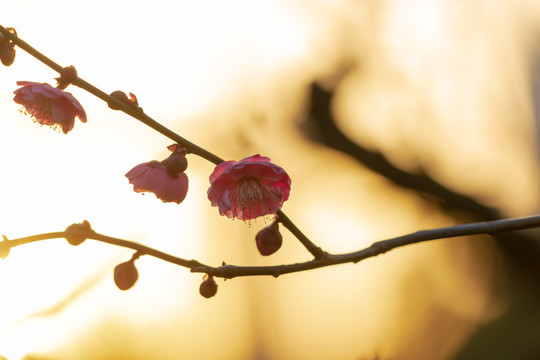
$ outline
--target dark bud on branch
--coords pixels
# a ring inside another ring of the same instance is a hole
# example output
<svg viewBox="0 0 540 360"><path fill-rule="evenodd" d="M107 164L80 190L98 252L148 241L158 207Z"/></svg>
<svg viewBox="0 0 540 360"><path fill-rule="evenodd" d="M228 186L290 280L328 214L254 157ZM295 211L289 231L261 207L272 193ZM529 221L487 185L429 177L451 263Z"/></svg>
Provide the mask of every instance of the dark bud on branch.
<svg viewBox="0 0 540 360"><path fill-rule="evenodd" d="M69 244L75 246L80 245L90 235L95 233L86 219L81 223L73 224L67 227L65 231L65 237Z"/></svg>
<svg viewBox="0 0 540 360"><path fill-rule="evenodd" d="M0 60L4 66L8 66L12 65L15 59L16 54L16 50L14 48L14 44L12 43L4 43L0 48Z"/></svg>
<svg viewBox="0 0 540 360"><path fill-rule="evenodd" d="M278 221L274 220L272 224L266 227L259 231L255 238L256 242L257 248L261 255L266 256L272 255L279 250L282 245L283 240L279 230Z"/></svg>
<svg viewBox="0 0 540 360"><path fill-rule="evenodd" d="M129 261L122 263L118 265L114 268L114 280L117 287L121 290L127 290L134 286L138 279L138 271L134 265L134 261L138 258L137 252Z"/></svg>
<svg viewBox="0 0 540 360"><path fill-rule="evenodd" d="M73 65L72 65L68 67L64 67L60 72L60 77L54 79L57 81L57 88L61 89L62 90L66 89L68 85L72 84L77 78L78 77L77 72L77 71Z"/></svg>
<svg viewBox="0 0 540 360"><path fill-rule="evenodd" d="M122 91L116 90L118 91L114 91L109 95L112 97L128 106L135 108L142 111L142 108L140 108L138 102L137 98L133 93L129 93L129 97ZM120 110L120 107L119 107L115 104L111 102L108 103L109 108L110 108L114 110Z"/></svg>
<svg viewBox="0 0 540 360"><path fill-rule="evenodd" d="M2 241L0 241L0 258L5 259L9 255L11 247L9 243L9 241L5 235L2 235Z"/></svg>
<svg viewBox="0 0 540 360"><path fill-rule="evenodd" d="M188 163L186 156L187 152L187 149L176 144L168 146L168 149L173 152L169 157L161 162L167 167L167 171L171 177L176 179L180 173L184 172L187 169Z"/></svg>
<svg viewBox="0 0 540 360"><path fill-rule="evenodd" d="M16 53L15 48L15 44L4 36L5 35L0 34L0 60L3 65L8 66L12 65L14 61ZM7 28L12 34L16 35L15 29L11 28Z"/></svg>
<svg viewBox="0 0 540 360"><path fill-rule="evenodd" d="M210 298L214 296L217 292L217 290L218 286L212 275L205 274L203 278L203 281L200 286L199 291L202 296L206 298Z"/></svg>

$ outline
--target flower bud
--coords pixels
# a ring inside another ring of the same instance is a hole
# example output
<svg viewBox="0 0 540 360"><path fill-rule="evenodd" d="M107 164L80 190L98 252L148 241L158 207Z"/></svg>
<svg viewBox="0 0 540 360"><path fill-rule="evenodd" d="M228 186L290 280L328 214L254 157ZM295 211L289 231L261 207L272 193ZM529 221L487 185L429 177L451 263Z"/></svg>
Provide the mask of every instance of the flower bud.
<svg viewBox="0 0 540 360"><path fill-rule="evenodd" d="M123 103L127 103L129 100L127 96L124 92L117 90L118 91L114 91L109 95L112 97L118 100ZM109 103L108 107L114 110L120 110L120 109L116 104L110 103Z"/></svg>
<svg viewBox="0 0 540 360"><path fill-rule="evenodd" d="M116 90L118 91L114 91L109 95L112 97L125 104L126 105L140 109L139 106L137 98L133 93L129 93L129 97L122 91ZM112 103L107 104L111 109L116 110L120 110L120 108L116 105Z"/></svg>
<svg viewBox="0 0 540 360"><path fill-rule="evenodd" d="M77 71L73 65L66 67L64 67L60 72L60 77L56 78L57 84L58 82L57 88L62 89L64 89L74 81L77 79Z"/></svg>
<svg viewBox="0 0 540 360"><path fill-rule="evenodd" d="M88 221L85 220L81 223L76 223L71 225L66 228L65 233L65 237L69 244L76 246L81 244L87 237L87 235L94 233Z"/></svg>
<svg viewBox="0 0 540 360"><path fill-rule="evenodd" d="M11 247L9 243L9 241L5 235L2 235L2 241L0 241L0 258L5 259L9 255Z"/></svg>
<svg viewBox="0 0 540 360"><path fill-rule="evenodd" d="M199 291L202 296L206 298L210 298L214 296L217 292L217 290L218 286L212 275L205 274L203 278L203 281L200 286Z"/></svg>
<svg viewBox="0 0 540 360"><path fill-rule="evenodd" d="M186 156L187 152L187 149L180 147L174 147L173 153L166 159L161 162L167 167L167 171L172 178L177 178L179 174L183 172L187 169L188 163ZM172 145L167 148L172 149Z"/></svg>
<svg viewBox="0 0 540 360"><path fill-rule="evenodd" d="M10 42L4 42L0 47L0 60L4 66L9 66L13 64L15 58L16 52L15 47L14 49L14 44Z"/></svg>
<svg viewBox="0 0 540 360"><path fill-rule="evenodd" d="M259 231L255 238L256 242L257 248L261 255L266 256L270 255L274 253L279 250L282 245L283 240L281 235L279 231L279 223L276 219L272 224L266 227Z"/></svg>
<svg viewBox="0 0 540 360"><path fill-rule="evenodd" d="M4 66L9 66L13 63L15 58L16 52L14 46L16 45L12 41L7 38L2 34L0 34L0 60ZM11 34L16 35L17 34L14 28L9 27L7 29Z"/></svg>
<svg viewBox="0 0 540 360"><path fill-rule="evenodd" d="M135 284L138 279L138 272L134 264L134 257L128 261L117 265L114 269L114 280L117 287L121 290L127 290L131 288Z"/></svg>

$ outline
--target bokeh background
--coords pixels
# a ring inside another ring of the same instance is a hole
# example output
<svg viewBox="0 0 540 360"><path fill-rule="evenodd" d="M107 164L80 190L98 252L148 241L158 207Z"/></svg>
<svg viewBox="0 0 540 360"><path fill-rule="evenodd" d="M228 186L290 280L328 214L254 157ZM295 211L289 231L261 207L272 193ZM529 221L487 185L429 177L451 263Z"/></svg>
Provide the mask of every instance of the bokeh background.
<svg viewBox="0 0 540 360"><path fill-rule="evenodd" d="M240 159L260 152L288 171L293 180L292 195L283 209L313 241L332 253L358 250L376 241L421 229L537 213L539 205L538 116L540 76L540 6L537 1L359 0L116 1L0 0L0 24L15 27L19 36L64 66L75 65L81 77L107 92L118 90L135 93L146 113L183 136L226 159ZM9 360L112 359L241 359L272 360L305 359L540 359L540 249L537 231L528 231L493 237L458 238L405 247L367 261L272 278L261 277L220 280L218 295L206 300L197 293L202 276L148 257L137 260L140 277L134 288L123 293L114 286L112 268L132 256L128 250L90 241L72 248L62 238L17 248L0 265L0 354ZM268 265L310 260L307 251L284 229L284 248L267 259L257 253L253 235L266 224L262 219L249 224L220 217L205 197L212 165L197 157L189 157L190 192L182 205L160 203L153 195L135 194L123 175L136 163L167 157L170 141L76 87L68 88L85 107L89 120L66 135L35 125L12 100L18 79L54 83L55 73L19 49L14 66L0 68L0 232L10 238L60 230L86 218L99 233L136 241L176 255L210 264Z"/></svg>

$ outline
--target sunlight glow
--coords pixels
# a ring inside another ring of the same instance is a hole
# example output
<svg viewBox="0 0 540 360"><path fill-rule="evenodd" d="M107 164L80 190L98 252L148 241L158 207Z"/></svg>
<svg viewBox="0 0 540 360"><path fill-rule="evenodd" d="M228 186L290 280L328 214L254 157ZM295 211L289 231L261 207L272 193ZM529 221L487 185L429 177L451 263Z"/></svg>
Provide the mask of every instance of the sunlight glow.
<svg viewBox="0 0 540 360"><path fill-rule="evenodd" d="M386 155L395 164L409 171L425 171L450 189L457 189L515 215L538 207L538 183L526 54L519 14L502 5L498 9L447 1L386 1L377 6L343 1L264 0L202 1L99 1L85 2L23 0L2 5L0 24L15 27L22 38L62 65L76 65L80 76L103 90L134 92L145 112L176 132L231 160L259 153L267 155L288 170L293 180L291 198L283 208L316 243L335 253L357 250L376 241L427 227L450 225L452 221L440 210L367 169L352 157L304 139L296 126L309 104L306 92L311 82L350 71L336 89L332 105L339 126L352 140ZM426 332L443 341L455 329L438 358L451 357L476 325L493 318L505 309L506 301L490 301L492 281L502 273L496 248L486 242L475 247L461 238L450 244L421 244L363 262L272 278L220 279L218 296L208 301L197 294L202 275L144 256L136 262L140 277L134 289L123 292L114 287L112 268L132 255L130 251L91 241L72 248L62 238L13 249L8 258L0 263L0 355L16 360L35 354L52 359L154 358L159 359L261 359L398 358ZM283 228L284 246L276 256L261 258L254 245L254 236L265 221L246 224L221 217L209 206L206 193L212 165L189 156L190 190L183 204L164 204L152 194L136 194L123 175L138 163L166 158L171 141L75 87L67 88L85 106L89 123L78 123L68 136L37 125L19 112L11 97L18 79L54 83L55 74L19 49L15 65L0 72L0 151L3 171L0 180L0 233L12 238L66 229L71 224L88 220L96 232L145 244L163 251L216 266L223 262L242 265L277 264L310 260L304 248ZM448 327L436 327L434 310L447 316ZM437 349L418 349L417 358ZM470 254L481 248L482 262Z"/></svg>

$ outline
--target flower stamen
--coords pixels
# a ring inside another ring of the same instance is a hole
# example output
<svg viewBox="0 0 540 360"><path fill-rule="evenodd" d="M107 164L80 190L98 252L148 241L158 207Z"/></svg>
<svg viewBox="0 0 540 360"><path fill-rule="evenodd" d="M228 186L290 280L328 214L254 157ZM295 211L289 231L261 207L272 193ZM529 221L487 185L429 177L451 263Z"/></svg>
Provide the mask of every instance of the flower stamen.
<svg viewBox="0 0 540 360"><path fill-rule="evenodd" d="M277 196L272 191L270 187L264 184L259 180L252 176L248 176L241 179L235 189L231 193L231 203L234 204L233 209L233 214L248 214L262 212L267 214L270 213L274 213L271 204L277 200Z"/></svg>

